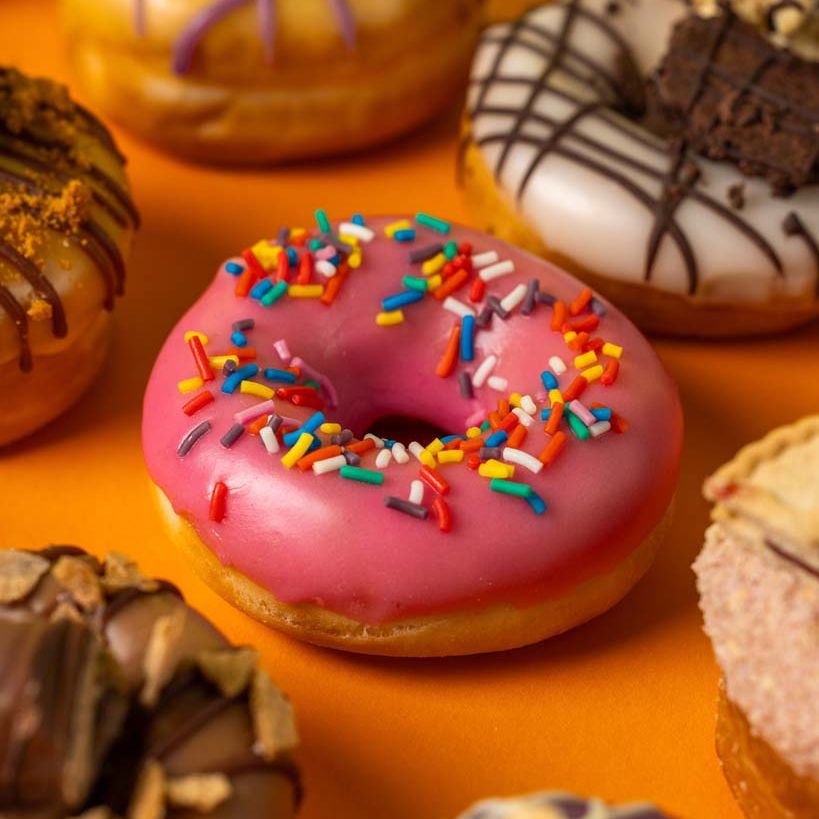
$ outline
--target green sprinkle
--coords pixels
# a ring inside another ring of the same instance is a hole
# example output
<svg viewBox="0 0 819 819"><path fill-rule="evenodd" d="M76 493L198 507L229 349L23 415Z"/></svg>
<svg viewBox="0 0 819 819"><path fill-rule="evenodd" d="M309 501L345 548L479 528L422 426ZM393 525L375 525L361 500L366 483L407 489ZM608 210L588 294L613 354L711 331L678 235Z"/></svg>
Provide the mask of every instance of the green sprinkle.
<svg viewBox="0 0 819 819"><path fill-rule="evenodd" d="M331 226L325 210L319 207L314 213L317 224L322 233L327 233L331 232Z"/></svg>
<svg viewBox="0 0 819 819"><path fill-rule="evenodd" d="M447 222L436 217L420 212L416 214L415 220L418 224L429 228L434 231L444 235L450 234L450 224Z"/></svg>
<svg viewBox="0 0 819 819"><path fill-rule="evenodd" d="M316 381L312 380L308 380L303 382L303 386L308 386L313 387L318 390L319 388L320 390L320 384Z"/></svg>
<svg viewBox="0 0 819 819"><path fill-rule="evenodd" d="M583 422L572 412L566 408L564 408L564 415L567 417L570 428L579 440L586 440L590 438L590 432Z"/></svg>
<svg viewBox="0 0 819 819"><path fill-rule="evenodd" d="M308 245L309 250L313 251L323 248L324 244L320 239L314 237L314 238L310 239Z"/></svg>
<svg viewBox="0 0 819 819"><path fill-rule="evenodd" d="M493 478L490 482L490 488L497 492L514 496L526 499L532 495L532 488L528 484L497 478Z"/></svg>
<svg viewBox="0 0 819 819"><path fill-rule="evenodd" d="M422 292L426 292L428 288L428 281L424 278L409 275L403 276L402 283L406 288Z"/></svg>
<svg viewBox="0 0 819 819"><path fill-rule="evenodd" d="M443 252L446 258L450 260L454 259L457 255L457 245L455 241L450 241L445 244Z"/></svg>
<svg viewBox="0 0 819 819"><path fill-rule="evenodd" d="M286 281L280 281L275 284L272 289L267 292L261 299L260 302L263 306L268 307L277 301L287 292L288 286Z"/></svg>
<svg viewBox="0 0 819 819"><path fill-rule="evenodd" d="M377 471L349 465L341 466L339 474L344 478L374 485L382 485L384 482L384 473Z"/></svg>
<svg viewBox="0 0 819 819"><path fill-rule="evenodd" d="M481 431L487 431L490 427L490 423L488 419L487 418L480 426Z"/></svg>

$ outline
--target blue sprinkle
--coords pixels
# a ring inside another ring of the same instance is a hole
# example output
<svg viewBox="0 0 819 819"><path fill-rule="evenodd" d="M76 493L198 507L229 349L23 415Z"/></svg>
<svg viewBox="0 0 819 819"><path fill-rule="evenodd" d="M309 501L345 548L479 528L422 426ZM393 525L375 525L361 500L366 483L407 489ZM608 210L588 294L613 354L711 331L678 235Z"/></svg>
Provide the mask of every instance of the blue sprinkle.
<svg viewBox="0 0 819 819"><path fill-rule="evenodd" d="M254 285L250 292L251 298L259 300L271 290L273 289L273 282L268 278L264 278Z"/></svg>
<svg viewBox="0 0 819 819"><path fill-rule="evenodd" d="M545 501L536 493L534 491L527 497L525 499L536 515L541 515L545 513L548 507Z"/></svg>
<svg viewBox="0 0 819 819"><path fill-rule="evenodd" d="M316 412L299 428L283 435L283 441L286 446L293 446L298 440L302 433L308 433L312 434L325 420L325 415L321 412Z"/></svg>
<svg viewBox="0 0 819 819"><path fill-rule="evenodd" d="M416 237L416 233L414 229L401 229L395 231L393 235L393 240L400 242L410 242L414 241Z"/></svg>
<svg viewBox="0 0 819 819"><path fill-rule="evenodd" d="M258 365L254 364L248 364L238 369L226 378L221 387L221 391L228 394L234 393L242 381L246 379L251 378L257 375L259 371Z"/></svg>
<svg viewBox="0 0 819 819"><path fill-rule="evenodd" d="M607 311L605 306L602 301L595 297L592 297L590 304L590 308L593 313L598 316L601 317L605 316Z"/></svg>
<svg viewBox="0 0 819 819"><path fill-rule="evenodd" d="M230 338L233 344L237 347L241 348L247 346L248 341L245 335L241 331L237 330L231 334Z"/></svg>
<svg viewBox="0 0 819 819"><path fill-rule="evenodd" d="M554 374L547 370L541 373L542 382L546 390L557 389L559 385L558 381Z"/></svg>
<svg viewBox="0 0 819 819"><path fill-rule="evenodd" d="M398 309L406 305L423 300L425 294L423 292L411 290L406 290L383 299L382 303L382 307L385 312L390 312Z"/></svg>
<svg viewBox="0 0 819 819"><path fill-rule="evenodd" d="M237 276L244 272L245 269L243 265L235 262L227 262L225 265L226 272L232 275Z"/></svg>
<svg viewBox="0 0 819 819"><path fill-rule="evenodd" d="M552 412L551 408L542 408L540 415L541 420L546 421L548 420Z"/></svg>
<svg viewBox="0 0 819 819"><path fill-rule="evenodd" d="M595 418L600 421L610 421L612 417L612 410L609 408L592 408L590 411Z"/></svg>
<svg viewBox="0 0 819 819"><path fill-rule="evenodd" d="M288 257L290 267L294 267L298 266L299 258L298 253L294 247L288 246L286 250Z"/></svg>
<svg viewBox="0 0 819 819"><path fill-rule="evenodd" d="M498 430L493 433L485 440L484 445L487 447L494 447L499 446L507 441L508 435L505 430Z"/></svg>
<svg viewBox="0 0 819 819"><path fill-rule="evenodd" d="M465 440L465 436L454 434L448 435L440 437L440 441L445 444L455 440Z"/></svg>
<svg viewBox="0 0 819 819"><path fill-rule="evenodd" d="M341 262L341 257L337 254L330 259L329 258L330 263L337 267Z"/></svg>
<svg viewBox="0 0 819 819"><path fill-rule="evenodd" d="M361 226L365 226L365 222L363 216L359 213L355 213L352 218L352 223Z"/></svg>
<svg viewBox="0 0 819 819"><path fill-rule="evenodd" d="M461 359L466 362L474 360L474 345L475 323L475 319L472 315L467 315L462 318L461 327L460 352Z"/></svg>
<svg viewBox="0 0 819 819"><path fill-rule="evenodd" d="M395 441L391 439L384 439L384 447L388 449L392 449L395 445Z"/></svg>
<svg viewBox="0 0 819 819"><path fill-rule="evenodd" d="M272 368L266 368L264 371L264 377L269 380L283 383L294 384L297 380L295 374L289 371Z"/></svg>
<svg viewBox="0 0 819 819"><path fill-rule="evenodd" d="M322 445L321 441L317 436L313 436L313 439L305 454L308 454L313 451L321 447Z"/></svg>

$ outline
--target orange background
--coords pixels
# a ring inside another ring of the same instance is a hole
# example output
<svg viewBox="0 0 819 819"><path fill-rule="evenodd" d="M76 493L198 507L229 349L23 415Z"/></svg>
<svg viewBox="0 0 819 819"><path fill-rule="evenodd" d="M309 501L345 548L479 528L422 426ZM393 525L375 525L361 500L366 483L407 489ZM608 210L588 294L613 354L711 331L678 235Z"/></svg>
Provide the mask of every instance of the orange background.
<svg viewBox="0 0 819 819"><path fill-rule="evenodd" d="M425 210L457 220L465 219L453 172L458 112L373 154L258 172L225 171L189 166L168 158L118 132L144 222L130 265L126 298L118 304L114 349L102 378L80 404L45 431L0 453L0 545L34 548L52 542L79 544L100 555L111 548L130 551L148 571L169 577L234 640L258 645L272 674L296 703L303 743L302 759L307 791L303 819L446 819L480 797L554 787L617 800L649 798L684 819L739 818L712 751L717 672L706 637L701 633L691 563L700 546L709 511L699 492L702 479L743 445L772 427L816 410L819 394L816 372L817 327L775 340L711 344L663 340L656 347L680 386L687 416L686 444L675 526L654 568L627 599L608 614L570 634L524 650L478 658L426 661L363 658L314 649L272 633L240 614L207 589L169 547L153 508L139 442L141 396L155 352L180 313L201 293L222 259L283 224L307 224L316 205L323 205L334 219L358 210L368 213ZM49 0L0 0L0 62L70 82L52 4Z"/></svg>

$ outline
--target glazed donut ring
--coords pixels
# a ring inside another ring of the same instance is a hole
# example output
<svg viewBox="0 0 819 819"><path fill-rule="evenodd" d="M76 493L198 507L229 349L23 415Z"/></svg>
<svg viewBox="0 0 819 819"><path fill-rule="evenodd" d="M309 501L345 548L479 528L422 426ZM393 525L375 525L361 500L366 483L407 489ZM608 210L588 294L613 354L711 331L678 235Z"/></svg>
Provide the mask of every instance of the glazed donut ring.
<svg viewBox="0 0 819 819"><path fill-rule="evenodd" d="M674 25L685 13L685 6L675 0L641 0L618 4L619 12L610 15L606 0L564 0L533 10L515 22L496 25L485 31L473 65L462 165L468 203L481 225L563 264L617 301L645 329L686 334L727 335L770 331L796 325L816 316L819 273L819 185L808 185L786 198L773 197L763 179L744 177L734 165L671 152L671 147L623 114L642 107L643 80L658 63ZM740 211L731 205L728 194L741 186L745 203ZM700 175L685 179L687 166Z"/></svg>
<svg viewBox="0 0 819 819"><path fill-rule="evenodd" d="M605 611L625 594L648 568L661 541L676 478L682 431L676 389L643 338L625 318L560 270L487 235L460 226L428 220L373 218L333 228L325 224L310 236L283 228L278 240L262 241L223 264L209 289L178 323L158 356L145 396L143 426L144 455L172 536L210 585L250 615L310 642L368 653L423 656L464 654L515 647L557 634ZM453 435L410 444L361 438L374 422L396 415L421 420Z"/></svg>
<svg viewBox="0 0 819 819"><path fill-rule="evenodd" d="M11 68L0 70L0 376L3 386L0 402L0 445L13 441L48 422L73 403L95 377L104 359L110 327L109 315L116 296L124 292L125 258L139 217L130 199L123 160L107 130L94 116L70 100L65 89L52 81L27 78Z"/></svg>
<svg viewBox="0 0 819 819"><path fill-rule="evenodd" d="M184 158L221 163L258 163L336 154L373 145L411 129L437 113L464 84L481 17L482 0L431 3L426 0L265 0L259 4L246 0L177 0L171 4L145 0L63 0L62 5L71 58L78 76L98 108L142 137Z"/></svg>
<svg viewBox="0 0 819 819"><path fill-rule="evenodd" d="M588 799L561 792L543 792L520 797L482 800L461 814L456 819L672 819L669 815L661 812L654 806L644 803L616 806L609 805L596 798Z"/></svg>

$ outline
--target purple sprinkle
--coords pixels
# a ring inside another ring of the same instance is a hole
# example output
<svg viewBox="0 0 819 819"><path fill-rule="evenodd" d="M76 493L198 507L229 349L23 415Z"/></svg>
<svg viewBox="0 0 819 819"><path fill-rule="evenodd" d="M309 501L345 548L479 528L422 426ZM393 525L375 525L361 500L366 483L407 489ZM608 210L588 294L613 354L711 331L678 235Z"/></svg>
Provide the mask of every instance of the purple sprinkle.
<svg viewBox="0 0 819 819"><path fill-rule="evenodd" d="M527 291L521 309L520 313L527 316L532 313L536 305L537 295L539 291L539 281L536 279L530 279L527 285Z"/></svg>
<svg viewBox="0 0 819 819"><path fill-rule="evenodd" d="M211 429L211 425L210 421L204 421L190 430L181 441L177 451L179 456L185 456L200 438Z"/></svg>
<svg viewBox="0 0 819 819"><path fill-rule="evenodd" d="M350 255L354 248L349 244L344 242L332 233L322 233L319 237L324 244L332 246L338 251L346 255Z"/></svg>
<svg viewBox="0 0 819 819"><path fill-rule="evenodd" d="M590 302L590 307L592 312L599 317L605 316L607 312L607 308L605 306L602 301L593 296Z"/></svg>
<svg viewBox="0 0 819 819"><path fill-rule="evenodd" d="M493 312L491 307L485 306L478 315L475 322L477 327L484 328L490 324L492 318Z"/></svg>
<svg viewBox="0 0 819 819"><path fill-rule="evenodd" d="M222 371L223 375L229 375L236 371L238 365L232 360L228 360L224 363Z"/></svg>
<svg viewBox="0 0 819 819"><path fill-rule="evenodd" d="M361 458L358 454L345 449L342 453L348 465L355 466L359 466L361 462Z"/></svg>
<svg viewBox="0 0 819 819"><path fill-rule="evenodd" d="M499 299L495 296L488 296L487 302L493 312L499 316L504 321L509 315L508 311L503 308Z"/></svg>
<svg viewBox="0 0 819 819"><path fill-rule="evenodd" d="M343 446L349 443L354 438L352 431L348 429L343 429L341 433L332 435L330 440L332 444Z"/></svg>
<svg viewBox="0 0 819 819"><path fill-rule="evenodd" d="M352 51L355 47L356 41L356 30L355 21L348 0L329 0L333 12L343 40L347 48Z"/></svg>
<svg viewBox="0 0 819 819"><path fill-rule="evenodd" d="M283 423L282 417L274 413L269 417L267 424L273 431L275 433Z"/></svg>
<svg viewBox="0 0 819 819"><path fill-rule="evenodd" d="M275 43L275 39L277 27L276 0L257 0L257 15L261 37L265 54L265 58L268 63L272 63L274 55ZM279 243L283 245L284 241Z"/></svg>
<svg viewBox="0 0 819 819"><path fill-rule="evenodd" d="M540 291L539 291L537 295L537 301L548 306L552 306L558 300L554 295Z"/></svg>
<svg viewBox="0 0 819 819"><path fill-rule="evenodd" d="M220 440L221 445L226 448L230 448L244 432L245 428L242 424L236 423L224 434Z"/></svg>
<svg viewBox="0 0 819 819"><path fill-rule="evenodd" d="M424 520L428 517L428 509L422 505L393 496L386 496L384 503L388 508L397 510L416 518Z"/></svg>
<svg viewBox="0 0 819 819"><path fill-rule="evenodd" d="M277 239L277 244L283 247L286 246L289 240L290 230L288 226L283 226L279 228Z"/></svg>
<svg viewBox="0 0 819 819"><path fill-rule="evenodd" d="M421 263L437 255L443 251L443 246L439 243L420 248L409 251L409 262L412 264Z"/></svg>
<svg viewBox="0 0 819 819"><path fill-rule="evenodd" d="M255 326L255 320L251 318L247 318L233 322L232 327L233 331L241 332L253 329Z"/></svg>
<svg viewBox="0 0 819 819"><path fill-rule="evenodd" d="M474 390L470 373L463 371L458 376L461 397L468 399L472 399L474 396Z"/></svg>
<svg viewBox="0 0 819 819"><path fill-rule="evenodd" d="M173 49L172 66L175 73L179 75L187 74L191 68L194 54L201 40L210 28L222 19L246 4L248 0L218 0L220 1L204 8L194 16L192 20L177 39Z"/></svg>
<svg viewBox="0 0 819 819"><path fill-rule="evenodd" d="M485 446L480 448L479 452L479 456L482 460L495 459L501 459L501 447L487 447Z"/></svg>

